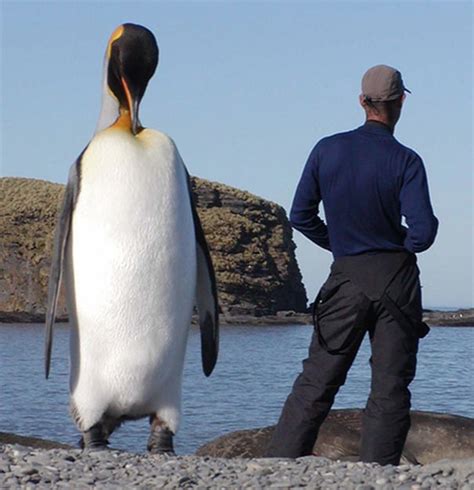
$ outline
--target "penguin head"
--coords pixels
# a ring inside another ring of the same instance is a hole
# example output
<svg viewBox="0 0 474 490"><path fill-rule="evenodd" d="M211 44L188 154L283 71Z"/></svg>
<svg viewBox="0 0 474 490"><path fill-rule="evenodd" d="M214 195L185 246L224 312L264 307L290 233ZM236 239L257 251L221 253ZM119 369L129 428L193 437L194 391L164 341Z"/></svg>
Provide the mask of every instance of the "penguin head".
<svg viewBox="0 0 474 490"><path fill-rule="evenodd" d="M108 88L119 102L121 114L129 115L130 127L133 134L137 134L142 128L138 116L139 104L145 92L148 83L155 71L158 63L159 52L155 37L152 32L143 26L127 23L118 27L113 33L109 41L107 52L108 63L106 76Z"/></svg>

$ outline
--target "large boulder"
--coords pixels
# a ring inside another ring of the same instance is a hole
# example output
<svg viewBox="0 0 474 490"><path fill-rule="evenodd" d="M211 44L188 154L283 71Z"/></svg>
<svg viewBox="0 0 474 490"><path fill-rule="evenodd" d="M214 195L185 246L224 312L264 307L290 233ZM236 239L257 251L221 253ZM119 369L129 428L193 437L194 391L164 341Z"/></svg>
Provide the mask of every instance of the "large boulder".
<svg viewBox="0 0 474 490"><path fill-rule="evenodd" d="M444 459L465 459L474 457L474 419L454 415L417 411L411 411L411 418L412 422L401 461L416 464L425 464ZM359 461L359 451L362 411L354 408L344 410L332 410L321 427L317 441L313 449L314 454L336 460L351 461ZM255 458L264 457L266 448L273 432L274 426L262 428L236 431L222 436L204 445L197 450L196 455L203 456L230 458L238 457Z"/></svg>
<svg viewBox="0 0 474 490"><path fill-rule="evenodd" d="M283 207L243 191L193 177L192 185L198 210L209 245L216 271L220 303L225 317L240 315L263 316L289 310L299 312L305 311L307 298L295 256L291 229ZM52 242L58 207L64 191L64 185L39 180L20 178L0 178L0 320L5 321L43 321L47 297L47 287L52 249ZM60 297L59 316L63 319L67 318L64 297Z"/></svg>

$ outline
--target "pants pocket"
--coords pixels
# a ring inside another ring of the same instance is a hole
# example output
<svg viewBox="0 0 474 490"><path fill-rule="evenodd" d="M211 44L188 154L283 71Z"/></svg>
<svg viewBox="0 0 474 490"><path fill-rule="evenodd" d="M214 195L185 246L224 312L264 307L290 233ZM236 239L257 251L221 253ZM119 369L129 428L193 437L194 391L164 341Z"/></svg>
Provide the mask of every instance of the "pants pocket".
<svg viewBox="0 0 474 490"><path fill-rule="evenodd" d="M371 302L346 279L326 281L319 292L313 306L313 321L319 343L329 354L342 354L351 349L353 343L358 339L360 332L364 326L364 320Z"/></svg>

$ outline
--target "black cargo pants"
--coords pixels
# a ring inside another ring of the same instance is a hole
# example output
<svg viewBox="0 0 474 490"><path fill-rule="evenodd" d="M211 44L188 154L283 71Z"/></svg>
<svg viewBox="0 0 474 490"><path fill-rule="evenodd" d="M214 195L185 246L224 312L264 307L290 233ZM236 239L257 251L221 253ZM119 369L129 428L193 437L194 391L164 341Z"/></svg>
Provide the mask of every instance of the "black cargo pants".
<svg viewBox="0 0 474 490"><path fill-rule="evenodd" d="M344 382L366 332L369 332L372 353L370 361L372 376L370 396L363 414L360 455L362 461L398 465L410 425L410 392L408 387L415 375L418 338L427 334L427 327L422 322L421 294L419 280L419 273L414 255L402 253L373 256L359 256L355 261L348 258L333 263L330 276L323 286L315 303L315 327L307 359L303 361L303 371L297 378L286 402L267 451L268 457L297 457L311 454L320 428L332 405L336 394Z"/></svg>

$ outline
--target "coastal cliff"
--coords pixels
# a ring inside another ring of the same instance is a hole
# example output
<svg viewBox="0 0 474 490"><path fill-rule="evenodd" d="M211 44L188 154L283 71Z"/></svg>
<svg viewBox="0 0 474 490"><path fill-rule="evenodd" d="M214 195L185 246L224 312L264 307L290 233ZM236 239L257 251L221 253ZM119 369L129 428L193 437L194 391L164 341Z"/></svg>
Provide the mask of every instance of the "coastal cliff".
<svg viewBox="0 0 474 490"><path fill-rule="evenodd" d="M198 212L207 238L217 277L219 299L224 319L240 315L257 317L276 314L282 311L305 312L307 297L294 253L295 247L292 237L292 231L283 208L276 204L235 188L197 178L192 178L192 185ZM58 209L64 190L64 185L39 180L20 178L0 178L0 321L30 322L44 320L53 236ZM63 294L59 304L59 317L64 320L68 318Z"/></svg>

